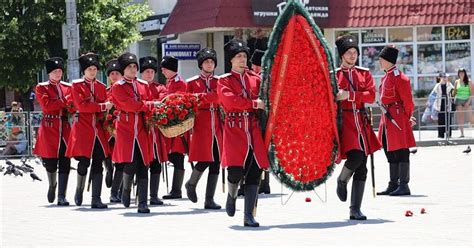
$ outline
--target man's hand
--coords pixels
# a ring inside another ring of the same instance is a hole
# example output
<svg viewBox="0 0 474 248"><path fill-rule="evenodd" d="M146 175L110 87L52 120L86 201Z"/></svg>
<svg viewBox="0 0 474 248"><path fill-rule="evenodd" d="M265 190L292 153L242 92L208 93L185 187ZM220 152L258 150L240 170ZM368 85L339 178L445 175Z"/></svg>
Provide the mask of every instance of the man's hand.
<svg viewBox="0 0 474 248"><path fill-rule="evenodd" d="M109 101L108 101L104 103L106 108L106 110L110 110L113 106L113 104Z"/></svg>
<svg viewBox="0 0 474 248"><path fill-rule="evenodd" d="M337 94L336 99L339 101L345 100L349 98L349 92L344 90L339 90L339 92Z"/></svg>
<svg viewBox="0 0 474 248"><path fill-rule="evenodd" d="M255 99L256 105L256 109L264 109L265 107L264 103L261 99L257 99L256 101Z"/></svg>
<svg viewBox="0 0 474 248"><path fill-rule="evenodd" d="M410 122L412 127L416 125L416 118L412 116L410 118Z"/></svg>

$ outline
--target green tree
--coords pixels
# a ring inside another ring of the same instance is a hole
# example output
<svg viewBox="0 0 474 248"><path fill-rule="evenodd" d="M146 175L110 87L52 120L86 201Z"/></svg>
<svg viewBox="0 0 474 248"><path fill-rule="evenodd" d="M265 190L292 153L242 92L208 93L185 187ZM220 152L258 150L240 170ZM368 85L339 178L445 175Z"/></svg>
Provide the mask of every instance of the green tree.
<svg viewBox="0 0 474 248"><path fill-rule="evenodd" d="M53 0L0 0L0 87L19 90L24 92L37 82L37 73L43 69L45 59L52 56L59 56L66 59L66 52L62 47L61 25L65 23L65 1ZM108 60L116 57L125 50L128 45L142 38L137 29L137 24L152 14L147 4L130 4L130 0L77 0L77 19L80 29L81 45L80 52L94 51L98 53L103 64Z"/></svg>

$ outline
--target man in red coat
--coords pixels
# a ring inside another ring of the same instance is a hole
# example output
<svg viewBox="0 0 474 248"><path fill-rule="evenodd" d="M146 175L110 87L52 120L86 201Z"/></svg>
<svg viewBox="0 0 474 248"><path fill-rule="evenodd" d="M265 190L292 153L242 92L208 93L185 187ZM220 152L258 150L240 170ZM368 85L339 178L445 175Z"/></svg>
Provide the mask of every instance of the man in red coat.
<svg viewBox="0 0 474 248"><path fill-rule="evenodd" d="M168 160L167 150L164 137L159 129L154 127L150 128L149 141L152 148L150 149L153 159L150 164L150 205L163 205L163 201L158 198L158 194L160 178L160 175L162 168L161 164ZM154 80L155 74L158 68L157 59L150 56L140 58L140 71L142 80L147 81L152 99L159 101L166 95L166 87Z"/></svg>
<svg viewBox="0 0 474 248"><path fill-rule="evenodd" d="M396 67L396 63L398 55L398 50L392 46L386 46L379 55L379 60L381 67L386 73L382 79L379 87L380 95L381 107L387 111L387 114L382 114L379 129L378 137L383 146L390 168L390 180L386 190L377 194L380 195L388 195L392 196L407 195L411 194L408 184L410 177L410 173L409 148L416 146L412 128L415 123L415 119L412 115L414 110L414 106L410 82L408 77Z"/></svg>
<svg viewBox="0 0 474 248"><path fill-rule="evenodd" d="M222 149L222 124L219 114L219 101L217 93L217 83L218 79L214 74L214 70L217 64L217 55L215 50L211 48L203 48L197 54L197 58L198 66L201 71L200 75L198 75L187 80L187 91L198 96L200 103L198 112L195 118L192 133L189 150L189 161L196 161L197 163L191 175L190 179L186 182L185 186L188 198L193 202L197 202L196 187L205 169L209 167L204 206L205 209L221 209L221 206L214 202L214 196L218 180L220 165L220 152Z"/></svg>
<svg viewBox="0 0 474 248"><path fill-rule="evenodd" d="M109 146L109 152L108 156L104 161L105 166L107 171L106 174L106 185L111 188L110 203L121 203L121 196L119 193L119 189L121 185L123 175L123 171L124 165L121 163L112 163L112 158L113 150L115 142L115 136L113 133L109 133L109 129L105 131ZM119 63L117 59L112 59L106 63L106 73L110 87L107 88L107 95L109 100L111 100L111 93L112 85L116 82L122 79L122 76ZM115 122L113 125L115 126Z"/></svg>
<svg viewBox="0 0 474 248"><path fill-rule="evenodd" d="M234 216L239 181L245 176L245 193L244 226L258 227L259 223L254 218L253 213L256 203L260 178L263 169L268 169L269 163L267 150L264 146L262 134L255 114L258 109L264 109L264 104L262 100L258 98L261 80L258 74L247 69L247 59L249 55L248 47L244 41L238 39L234 39L225 44L225 50L232 66L231 72L223 75L219 78L217 89L219 99L225 111L225 116L223 132L222 167L227 167L228 173L228 193L226 205L226 211L229 216Z"/></svg>
<svg viewBox="0 0 474 248"><path fill-rule="evenodd" d="M163 199L178 199L182 198L182 192L181 190L185 173L184 164L184 154L188 153L188 141L189 131L177 137L171 138L166 138L166 146L168 150L168 160L174 165L173 176L172 189L168 195L163 196ZM166 89L167 95L179 92L186 92L186 84L178 74L178 61L176 58L169 56L164 56L160 64L162 73L167 80L166 85Z"/></svg>
<svg viewBox="0 0 474 248"><path fill-rule="evenodd" d="M350 210L350 219L361 220L366 220L367 218L360 210L362 200L367 176L367 156L378 150L381 146L369 122L365 108L365 103L373 103L375 100L375 85L371 74L367 68L356 66L359 54L358 42L354 36L346 35L336 39L336 44L342 63L336 74L339 90L337 97L342 113L342 132L340 136L340 149L342 158L347 159L338 178L337 190L337 194L340 200L344 202L347 200L347 183L353 175Z"/></svg>
<svg viewBox="0 0 474 248"><path fill-rule="evenodd" d="M92 53L88 53L79 57L80 69L84 76L80 79L74 80L72 87L72 96L75 108L77 109L68 143L68 148L65 154L69 157L73 157L78 161L77 174L77 184L75 196L75 203L78 207L82 205L83 195L87 174L88 167L91 166L92 197L91 208L107 208L107 206L101 202L101 193L103 174L102 162L108 154L108 144L102 121L98 117L98 113L103 113L112 107L112 103L108 102L106 88L104 84L96 79L97 72L100 67L97 54Z"/></svg>
<svg viewBox="0 0 474 248"><path fill-rule="evenodd" d="M127 53L123 53L118 59L123 77L123 79L115 83L112 87L112 100L116 108L120 113L117 118L116 127L116 141L114 148L112 160L117 163L124 163L122 202L126 208L130 206L130 194L134 175L137 174L138 196L138 213L150 213L147 202L148 172L148 166L151 160L150 152L151 146L149 143L148 132L145 117L145 113L152 110L158 103L151 100L151 96L149 91L147 82L136 78L138 67L138 61L135 54Z"/></svg>
<svg viewBox="0 0 474 248"><path fill-rule="evenodd" d="M34 154L42 158L43 165L47 171L49 186L47 197L50 203L54 202L56 192L57 179L59 179L58 190L58 199L57 204L61 206L66 206L70 204L66 199L67 184L70 170L70 159L65 156L70 130L70 125L68 121L68 116L69 112L73 112L71 95L71 85L65 82L60 81L63 73L64 65L63 59L59 57L53 57L45 60L46 71L50 80L38 84L35 89L37 98L43 111L43 117L39 128L37 140L34 149ZM57 174L59 166L59 178Z"/></svg>

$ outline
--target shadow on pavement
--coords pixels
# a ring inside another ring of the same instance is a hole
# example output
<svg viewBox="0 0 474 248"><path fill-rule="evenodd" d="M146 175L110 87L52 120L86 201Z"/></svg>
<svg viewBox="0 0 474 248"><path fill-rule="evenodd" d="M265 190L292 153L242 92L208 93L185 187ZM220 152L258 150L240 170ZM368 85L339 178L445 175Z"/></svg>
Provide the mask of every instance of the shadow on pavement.
<svg viewBox="0 0 474 248"><path fill-rule="evenodd" d="M299 223L279 225L267 226L261 226L257 228L248 227L240 226L230 226L231 229L239 231L261 231L268 230L276 228L283 229L321 229L336 228L357 225L361 225L382 224L392 222L394 222L390 220L378 219L369 219L365 221L348 220L344 221L329 222L315 223Z"/></svg>

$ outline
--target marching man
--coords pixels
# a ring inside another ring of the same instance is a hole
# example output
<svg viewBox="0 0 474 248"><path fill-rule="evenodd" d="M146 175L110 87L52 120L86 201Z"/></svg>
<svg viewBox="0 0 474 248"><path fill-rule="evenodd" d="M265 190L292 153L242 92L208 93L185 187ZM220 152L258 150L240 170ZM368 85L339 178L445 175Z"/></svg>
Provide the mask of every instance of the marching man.
<svg viewBox="0 0 474 248"><path fill-rule="evenodd" d="M412 127L416 122L413 116L414 106L410 82L408 77L396 67L396 63L398 55L398 50L392 46L386 46L379 55L379 60L381 67L386 73L382 80L379 88L382 113L379 129L379 140L382 144L389 164L390 180L386 190L377 194L380 195L388 195L392 196L409 195L411 194L408 184L410 179L410 173L409 148L417 145L413 135Z"/></svg>
<svg viewBox="0 0 474 248"><path fill-rule="evenodd" d="M225 116L223 132L222 166L227 168L228 172L228 193L226 205L226 211L228 215L232 217L235 213L238 185L240 180L244 177L245 185L245 193L244 226L258 227L259 223L254 218L253 213L256 203L262 169L269 169L269 163L267 150L264 146L262 134L257 121L255 113L258 109L264 109L264 102L258 98L261 80L258 74L247 69L247 60L249 56L249 51L245 42L238 39L233 39L226 44L225 49L231 64L232 68L231 72L223 75L219 79L217 89L219 99L225 111Z"/></svg>
<svg viewBox="0 0 474 248"><path fill-rule="evenodd" d="M35 89L37 98L43 111L43 116L38 133L38 135L34 150L34 154L42 158L43 165L47 171L49 186L47 197L50 203L54 202L58 175L57 174L59 166L58 202L56 203L61 206L68 206L69 202L65 199L70 168L70 159L65 156L67 147L67 143L70 133L70 125L68 121L68 111L73 111L69 108L72 104L71 93L71 85L61 80L64 68L64 62L62 58L58 57L53 57L45 60L46 71L50 80L38 84Z"/></svg>
<svg viewBox="0 0 474 248"><path fill-rule="evenodd" d="M196 161L197 163L191 175L190 179L186 182L185 186L188 198L193 202L197 202L196 187L205 169L209 167L204 206L205 209L221 209L221 206L214 202L214 196L218 180L220 165L220 152L222 149L222 124L219 115L219 101L217 93L217 83L218 79L214 74L214 70L217 64L217 55L215 50L210 48L203 48L197 54L198 67L202 70L200 74L187 80L187 91L197 95L200 101L200 106L194 122L190 144L189 161Z"/></svg>

